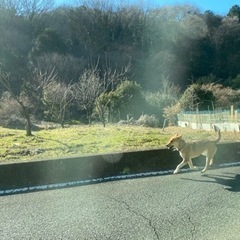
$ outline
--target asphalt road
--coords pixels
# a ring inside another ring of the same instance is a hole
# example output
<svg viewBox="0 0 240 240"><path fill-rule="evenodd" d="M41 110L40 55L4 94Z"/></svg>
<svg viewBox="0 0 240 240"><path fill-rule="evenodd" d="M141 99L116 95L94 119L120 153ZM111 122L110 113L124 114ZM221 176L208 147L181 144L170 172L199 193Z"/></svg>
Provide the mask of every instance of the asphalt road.
<svg viewBox="0 0 240 240"><path fill-rule="evenodd" d="M178 239L231 240L240 240L240 166L223 168L208 171L204 176L198 171L181 173L177 175L170 175L117 181L86 186L5 196L0 197L0 212L1 216L0 227L0 239L42 239L46 240L61 239L70 239L103 240L107 239L132 240Z"/></svg>

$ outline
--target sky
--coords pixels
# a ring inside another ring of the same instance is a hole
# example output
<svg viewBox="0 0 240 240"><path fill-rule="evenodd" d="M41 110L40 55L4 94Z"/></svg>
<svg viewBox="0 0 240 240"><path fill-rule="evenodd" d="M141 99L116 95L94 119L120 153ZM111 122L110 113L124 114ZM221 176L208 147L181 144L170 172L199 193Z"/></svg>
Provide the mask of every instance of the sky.
<svg viewBox="0 0 240 240"><path fill-rule="evenodd" d="M239 5L240 7L240 0L187 0L189 1L183 0L158 0L158 1L156 0L156 2L167 4L178 4L184 3L191 4L198 7L202 12L207 11L205 10L210 10L216 14L225 15L228 13L230 8L234 5Z"/></svg>
<svg viewBox="0 0 240 240"><path fill-rule="evenodd" d="M172 5L181 4L189 4L193 5L197 7L203 12L207 10L210 10L216 14L222 15L226 15L231 7L234 5L239 5L240 7L240 0L128 0L127 3L134 2L149 2L155 5L162 6ZM72 2L79 2L77 1L71 0L67 1L61 0L55 0L55 1L57 5ZM113 1L118 1L116 0L106 0L110 2ZM120 1L117 2L123 2L124 0Z"/></svg>

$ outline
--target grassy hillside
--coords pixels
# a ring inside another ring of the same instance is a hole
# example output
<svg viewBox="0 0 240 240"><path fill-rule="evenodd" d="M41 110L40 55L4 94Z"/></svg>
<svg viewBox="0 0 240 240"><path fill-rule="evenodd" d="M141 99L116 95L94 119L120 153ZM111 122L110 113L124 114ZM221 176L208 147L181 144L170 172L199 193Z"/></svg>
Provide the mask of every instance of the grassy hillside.
<svg viewBox="0 0 240 240"><path fill-rule="evenodd" d="M206 131L194 130L186 128L173 127L169 127L164 130L156 128L150 128L138 126L122 126L112 125L104 128L100 125L84 126L78 125L65 128L56 127L52 129L45 129L33 132L33 137L25 137L25 130L15 130L3 128L0 127L0 162L15 162L40 159L87 154L124 151L143 149L154 149L164 147L170 136L176 133L183 134L185 139L189 141L205 138L210 139L216 138L216 133L213 131ZM238 141L240 138L240 133L222 133L222 141Z"/></svg>

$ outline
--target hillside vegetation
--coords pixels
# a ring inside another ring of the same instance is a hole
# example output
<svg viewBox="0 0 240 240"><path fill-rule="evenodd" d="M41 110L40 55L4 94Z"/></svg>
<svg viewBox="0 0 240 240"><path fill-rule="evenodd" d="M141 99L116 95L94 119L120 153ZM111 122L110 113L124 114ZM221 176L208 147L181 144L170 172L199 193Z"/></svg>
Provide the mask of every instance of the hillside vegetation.
<svg viewBox="0 0 240 240"><path fill-rule="evenodd" d="M181 5L163 6L153 5L151 1L139 1L139 4L124 4L120 1L91 0L87 1L78 1L73 5L66 5L55 7L54 0L14 1L0 1L0 28L1 32L0 47L0 126L16 128L16 122L26 122L26 135L32 136L32 121L45 121L58 122L63 128L67 122L78 122L90 124L94 121L101 122L104 126L124 120L132 119L137 120L142 115L154 116L161 127L165 117L171 125L176 124L176 114L183 110L212 110L220 108L240 107L240 6L233 5L225 16L218 15L210 11L203 12L193 5Z"/></svg>

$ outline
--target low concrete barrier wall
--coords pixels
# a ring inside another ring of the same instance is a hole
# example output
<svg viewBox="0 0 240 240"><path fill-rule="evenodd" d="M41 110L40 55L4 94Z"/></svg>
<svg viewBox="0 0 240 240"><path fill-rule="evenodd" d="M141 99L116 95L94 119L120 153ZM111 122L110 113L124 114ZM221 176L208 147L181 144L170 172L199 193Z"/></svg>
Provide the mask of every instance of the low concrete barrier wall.
<svg viewBox="0 0 240 240"><path fill-rule="evenodd" d="M165 149L157 149L155 150L138 151L119 153L113 153L97 155L90 155L75 157L46 160L18 163L0 164L0 190L37 186L48 184L68 182L112 176L131 173L142 173L146 172L167 170L174 169L181 160L178 152ZM218 150L215 159L215 163L218 164L240 161L240 145L239 141L234 143L224 143L218 144ZM205 161L204 157L199 157L198 160L193 161L196 166L203 166Z"/></svg>

